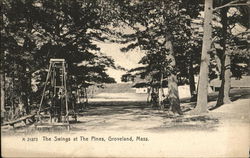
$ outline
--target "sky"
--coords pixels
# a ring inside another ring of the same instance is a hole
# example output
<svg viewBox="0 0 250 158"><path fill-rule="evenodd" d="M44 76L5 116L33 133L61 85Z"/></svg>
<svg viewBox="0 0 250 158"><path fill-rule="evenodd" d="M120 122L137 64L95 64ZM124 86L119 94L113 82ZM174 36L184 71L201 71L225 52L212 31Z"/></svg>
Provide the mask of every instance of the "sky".
<svg viewBox="0 0 250 158"><path fill-rule="evenodd" d="M114 43L108 43L98 42L95 44L101 48L101 52L108 56L109 56L113 59L114 59L116 65L119 65L126 69L131 69L140 66L138 63L144 54L140 51L139 50L135 50L128 52L125 53L120 51L121 48L125 46L125 45ZM121 76L126 73L126 71L111 69L113 68L108 68L107 73L116 80L116 82L120 83L121 81ZM239 34L238 33L243 31L247 29L239 25L236 25L233 30L232 32L235 34ZM131 33L134 31L128 28L130 27L120 27L122 28L118 28L118 31L125 33ZM232 9L230 9L230 13L228 14L232 14L238 11L234 8ZM202 12L199 13L201 14L200 17L202 18L204 17L204 13ZM197 21L197 23L202 23L201 19ZM218 22L214 22L213 25L218 25ZM200 27L200 31L203 31L203 29L204 28Z"/></svg>
<svg viewBox="0 0 250 158"><path fill-rule="evenodd" d="M134 50L135 51L130 51L125 53L120 51L121 48L125 46L125 45L114 43L100 43L100 42L96 44L101 48L101 52L108 56L109 56L113 59L114 59L116 65L120 65L122 67L126 69L131 69L140 66L138 63L141 58L142 58L143 54L142 52ZM116 82L120 83L121 81L121 76L126 73L126 71L111 69L113 68L108 68L107 73L116 80Z"/></svg>

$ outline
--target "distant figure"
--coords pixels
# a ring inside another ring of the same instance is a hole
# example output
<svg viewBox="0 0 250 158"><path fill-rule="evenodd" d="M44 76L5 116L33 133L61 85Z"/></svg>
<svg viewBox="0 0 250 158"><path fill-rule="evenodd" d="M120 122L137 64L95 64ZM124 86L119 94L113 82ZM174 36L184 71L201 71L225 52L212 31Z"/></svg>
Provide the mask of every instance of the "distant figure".
<svg viewBox="0 0 250 158"><path fill-rule="evenodd" d="M19 111L21 116L24 116L25 112L24 103L22 102L20 102L18 106L19 106Z"/></svg>
<svg viewBox="0 0 250 158"><path fill-rule="evenodd" d="M61 100L60 95L56 94L55 98L54 96L54 100L53 115L54 113L53 117L55 118L54 121L57 122L61 122Z"/></svg>
<svg viewBox="0 0 250 158"><path fill-rule="evenodd" d="M14 114L13 118L16 119L21 117L25 115L25 109L24 104L21 100L19 97L18 101L17 99L14 105L16 107L12 110L14 110Z"/></svg>
<svg viewBox="0 0 250 158"><path fill-rule="evenodd" d="M157 106L158 99L158 95L153 91L151 94L151 100L152 106Z"/></svg>
<svg viewBox="0 0 250 158"><path fill-rule="evenodd" d="M170 102L168 96L166 96L166 97L163 101L164 108L169 109L170 107Z"/></svg>

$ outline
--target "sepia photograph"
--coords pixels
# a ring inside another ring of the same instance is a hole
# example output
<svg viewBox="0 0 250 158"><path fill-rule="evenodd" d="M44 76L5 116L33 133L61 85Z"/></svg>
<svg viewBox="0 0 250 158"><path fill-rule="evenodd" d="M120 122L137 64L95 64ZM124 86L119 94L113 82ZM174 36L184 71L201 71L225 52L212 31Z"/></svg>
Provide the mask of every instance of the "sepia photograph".
<svg viewBox="0 0 250 158"><path fill-rule="evenodd" d="M1 157L182 157L244 157L249 158L250 154L250 53L249 49L250 37L250 0L244 0L1 0L1 14L0 89L1 119Z"/></svg>

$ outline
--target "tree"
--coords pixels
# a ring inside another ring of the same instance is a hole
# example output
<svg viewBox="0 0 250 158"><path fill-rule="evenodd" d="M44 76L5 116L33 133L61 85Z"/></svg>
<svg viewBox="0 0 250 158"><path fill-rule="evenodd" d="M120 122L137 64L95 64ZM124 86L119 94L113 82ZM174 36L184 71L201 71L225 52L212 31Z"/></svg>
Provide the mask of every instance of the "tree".
<svg viewBox="0 0 250 158"><path fill-rule="evenodd" d="M3 114L5 111L4 104L5 106L5 76L3 67L4 63L3 65L2 62L1 63L0 68L1 66L0 73L0 95L2 96L0 96L1 112L1 116L5 115ZM4 55L1 53L1 58L0 56L1 61L3 61Z"/></svg>
<svg viewBox="0 0 250 158"><path fill-rule="evenodd" d="M3 27L1 27L1 55L4 55L3 63L2 68L4 68L3 72L6 73L6 79L11 81L13 86L16 88L12 88L12 92L11 94L12 99L6 99L12 102L7 102L7 104L11 104L13 109L15 109L14 102L18 101L19 102L24 102L26 106L29 103L27 98L31 89L26 83L29 83L29 79L27 79L28 73L26 72L30 67L34 61L30 55L32 54L31 49L34 48L33 43L29 40L30 28L22 17L26 15L20 13L20 9L15 12L10 10L12 4L11 1L4 1L3 5L1 10L3 15L1 20L2 20ZM18 2L12 5L16 6L19 4ZM26 107L26 113L28 113L28 109ZM15 14L18 15L19 16L15 16ZM26 29L23 27L26 26ZM24 9L26 8L21 8Z"/></svg>
<svg viewBox="0 0 250 158"><path fill-rule="evenodd" d="M71 1L53 1L47 0L43 1L39 0L34 1L28 0L20 0L14 1L3 1L3 21L4 27L1 28L1 48L6 55L5 64L6 71L8 76L13 77L13 90L17 91L19 97L24 96L29 97L28 91L31 91L31 82L32 76L38 72L43 76L40 77L44 78L44 73L41 72L47 71L48 62L50 58L65 58L68 65L68 75L71 88L77 87L79 84L83 84L83 81L100 83L107 82L114 82L114 79L109 77L106 73L106 67L115 67L114 61L100 52L96 44L92 44L94 40L105 40L102 33L105 29L109 22L108 14L103 14L105 7L98 1L79 1L75 0ZM42 85L40 81L40 86ZM27 98L25 99L27 103Z"/></svg>
<svg viewBox="0 0 250 158"><path fill-rule="evenodd" d="M221 20L222 28L222 32L221 30L222 36L221 42L222 49L221 70L221 76L220 78L222 79L221 86L218 97L216 106L222 105L224 103L229 103L231 102L229 97L230 87L230 78L231 74L230 69L230 57L228 53L225 51L227 51L226 48L227 28L227 16L228 8L222 8L220 11Z"/></svg>
<svg viewBox="0 0 250 158"><path fill-rule="evenodd" d="M232 35L232 29L235 27L229 28L233 25L235 26L236 23L243 25L243 27L248 25L244 20L240 20L243 19L248 16L247 6L241 6L245 3L240 3L241 4L240 6L239 3L238 3L233 6L234 7L236 11L237 10L239 11L241 15L237 14L232 15L228 18L228 11L230 10L230 6L226 7L220 7L219 11L220 11L221 22L222 26L222 34L221 45L223 49L221 53L222 53L221 64L221 80L222 80L220 89L216 105L216 107L218 107L226 103L230 103L231 101L229 97L230 89L231 68L231 61L230 57L233 52L229 49L232 49L230 38L234 37L233 33ZM232 2L223 0L221 6L226 6ZM241 43L240 49L246 49L247 41L246 43L242 42ZM238 8L235 8L237 5L238 5ZM233 42L237 44L237 41Z"/></svg>
<svg viewBox="0 0 250 158"><path fill-rule="evenodd" d="M127 74L122 75L121 80L123 82L128 82L132 81L133 83L135 76L130 73L125 73Z"/></svg>
<svg viewBox="0 0 250 158"><path fill-rule="evenodd" d="M2 44L1 42L0 53L0 59L1 63L0 64L0 97L1 113L1 117L2 117L5 110L4 106L5 104L5 74L3 66L4 66L4 54L2 48L3 50ZM1 33L2 31L3 25L2 20L3 22L3 16L1 16L0 19L1 23L0 28L1 26ZM2 13L2 5L1 7L1 15ZM1 119L2 121L2 118Z"/></svg>
<svg viewBox="0 0 250 158"><path fill-rule="evenodd" d="M246 1L231 1L221 6L217 7L213 9L213 1L211 0L206 0L205 3L205 13L204 32L203 41L202 52L201 63L199 80L198 93L198 99L196 107L191 113L196 114L202 113L207 111L207 94L208 78L207 73L208 75L209 56L208 52L211 52L212 36L212 26L211 22L212 22L213 11L214 11L225 7L247 5ZM222 76L224 81L223 81L222 85L225 88L221 88L218 102L220 105L222 101L225 97L225 101L228 96L230 87L229 86L229 82L230 74L227 67L228 67L230 59L229 59L228 55L224 53L222 56L223 56L223 60L221 69L223 72ZM226 46L225 45L225 39L221 38L224 39L221 41L223 49L225 50ZM226 29L227 25L223 25L223 34L225 37ZM227 17L226 16L226 10L222 10L223 18ZM222 19L223 23L225 24L226 20Z"/></svg>
<svg viewBox="0 0 250 158"><path fill-rule="evenodd" d="M168 41L166 43L166 48L168 48L170 53L169 52L169 56L168 56L171 62L170 61L170 66L172 70L170 71L172 71L168 77L168 98L171 110L171 111L175 113L182 114L180 106L179 94L178 89L176 72L175 67L176 64L174 54L172 42L169 38Z"/></svg>
<svg viewBox="0 0 250 158"><path fill-rule="evenodd" d="M169 83L168 81L170 91L169 92L171 97L176 96L170 100L172 101L171 105L175 105L179 108L179 101L178 90L177 86L172 86L178 83L173 84L173 82L178 82L176 77L178 74L176 63L176 57L182 55L181 49L176 49L178 45L178 47L184 46L187 38L184 37L183 38L183 33L187 37L187 29L191 30L191 28L185 25L187 22L185 14L181 13L186 10L182 7L188 7L186 6L181 6L182 2L166 1L162 2L156 1L137 1L132 3L125 1L120 1L119 6L121 6L118 15L122 15L120 19L121 23L126 25L135 31L131 35L126 34L120 37L127 39L122 43L130 43L124 51L127 51L134 48L138 47L142 50L146 51L146 57L148 53L149 54L157 54L160 59L162 50L168 58L165 58L165 63L169 63L160 74L164 77L159 79L160 86L165 76L162 72L169 75ZM160 69L161 61L153 65L159 65L158 71L162 70ZM173 108L173 112L181 113L180 110L174 110L176 108ZM159 96L159 100L161 100L161 93ZM175 87L175 90L171 89Z"/></svg>
<svg viewBox="0 0 250 158"><path fill-rule="evenodd" d="M129 73L133 73L135 74L130 74L130 78L132 78L136 83L134 86L139 88L146 87L148 88L148 95L149 97L151 95L155 97L151 97L151 101L153 104L153 106L157 107L164 108L163 101L163 95L164 97L163 91L163 87L167 87L166 86L168 82L165 82L170 73L170 69L168 65L170 64L170 60L167 53L165 52L171 52L167 50L166 50L166 42L157 46L160 49L157 51L158 50L150 51L150 49L140 61L139 63L144 65L145 66L138 67L129 71ZM138 82L135 78L139 76L139 77L144 80ZM172 45L168 45L167 47L169 47ZM149 102L149 98L148 96L148 100Z"/></svg>
<svg viewBox="0 0 250 158"><path fill-rule="evenodd" d="M205 4L204 15L205 13L204 21L204 32L203 39L202 50L201 61L199 78L198 89L197 105L193 111L190 112L193 114L197 114L207 112L207 106L208 86L208 72L209 74L208 68L210 60L209 53L211 51L212 37L212 25L213 5L213 0L205 0Z"/></svg>

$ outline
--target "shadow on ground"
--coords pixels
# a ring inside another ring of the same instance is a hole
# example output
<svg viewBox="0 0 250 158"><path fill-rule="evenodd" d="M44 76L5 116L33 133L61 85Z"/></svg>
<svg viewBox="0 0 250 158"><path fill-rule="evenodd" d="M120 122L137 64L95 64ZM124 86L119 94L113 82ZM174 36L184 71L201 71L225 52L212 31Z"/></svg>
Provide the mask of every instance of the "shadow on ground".
<svg viewBox="0 0 250 158"><path fill-rule="evenodd" d="M222 115L213 114L213 115L209 113L205 115L195 116L183 115L181 116L175 115L170 112L156 109L152 109L148 103L139 101L114 101L110 102L92 102L88 108L79 113L77 122L72 122L71 127L71 132L86 131L105 131L109 130L122 131L131 131L135 130L137 131L162 132L170 131L175 130L200 130L213 131L217 129L221 122ZM231 97L232 101L240 99L249 98L250 89L237 89L231 91ZM194 108L196 102L189 102L188 99L182 99L181 102L182 111L188 111ZM14 132L21 133L30 133L34 132L32 126L16 128ZM219 93L214 93L209 95L210 106L215 103L216 98ZM53 129L46 131L41 132L56 132L67 131L64 129Z"/></svg>

